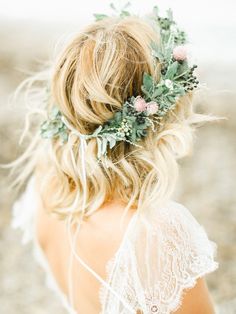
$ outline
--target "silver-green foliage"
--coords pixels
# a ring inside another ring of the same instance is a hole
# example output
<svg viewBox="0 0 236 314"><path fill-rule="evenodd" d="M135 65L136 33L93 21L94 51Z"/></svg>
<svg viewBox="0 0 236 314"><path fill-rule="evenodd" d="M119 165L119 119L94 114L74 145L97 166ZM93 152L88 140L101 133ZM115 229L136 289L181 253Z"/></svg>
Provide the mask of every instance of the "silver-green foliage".
<svg viewBox="0 0 236 314"><path fill-rule="evenodd" d="M157 82L149 73L143 73L143 82L141 88L143 95L134 95L125 101L120 110L116 112L113 117L100 126L91 134L85 135L85 138L96 138L98 146L98 158L100 159L102 155L106 155L108 146L111 150L119 141L125 141L131 144L138 146L137 142L147 135L148 128L158 122L169 112L174 109L177 101L183 95L197 87L198 82L196 78L193 74L196 65L190 67L186 59L179 61L175 60L173 53L174 48L179 45L184 45L186 42L186 34L177 27L176 23L173 19L173 15L171 10L167 10L167 17L160 17L157 6L153 10L152 21L154 24L154 28L159 30L160 36L160 43L151 42L150 45L151 52L157 66L160 67L160 77ZM41 129L42 138L60 137L63 142L67 142L69 129L62 123L61 114L55 106L50 114L49 119L42 124ZM135 100L140 96L147 102L155 102L158 106L158 110L152 115L148 114L145 110L140 112L135 109ZM111 7L119 17L124 18L131 15L127 10L130 4L129 2L120 12L112 3ZM95 14L96 21L99 21L108 17L106 14Z"/></svg>

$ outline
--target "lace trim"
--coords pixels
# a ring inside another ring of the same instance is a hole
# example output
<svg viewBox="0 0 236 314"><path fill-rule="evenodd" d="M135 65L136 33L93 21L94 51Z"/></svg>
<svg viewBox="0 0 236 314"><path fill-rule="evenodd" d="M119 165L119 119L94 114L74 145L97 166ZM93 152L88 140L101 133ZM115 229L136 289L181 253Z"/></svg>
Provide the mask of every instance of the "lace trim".
<svg viewBox="0 0 236 314"><path fill-rule="evenodd" d="M149 314L168 314L175 311L181 307L185 292L194 287L198 279L209 273L214 271L218 268L219 264L213 260L216 255L217 244L209 240L204 230L183 207L183 206L175 202L171 202L173 211L169 212L168 208L161 209L156 215L155 229L150 231L154 237L151 241L153 251L158 250L157 239L161 237L162 245L160 248L163 266L161 273L158 273L158 269L153 269L160 277L155 277L154 285L145 289L145 283L139 281L136 265L138 266L134 249L133 234L128 239L128 235L133 224L135 213L131 219L126 230L119 248L114 256L105 264L106 276L106 283L117 292L126 303L130 304L130 308L136 309L133 312L123 307L121 309L119 305L123 306L102 283L99 290L99 299L101 306L101 310L100 314L109 314L113 313L118 314L136 313ZM27 187L27 192L14 205L12 227L22 229L25 243L33 238L33 226L32 222L33 218L32 205L36 202L31 200L34 197L32 180ZM46 271L47 274L54 282L52 272ZM172 286L167 284L169 279ZM168 255L162 255L165 251ZM66 300L60 294L62 300ZM145 263L144 267L148 267Z"/></svg>
<svg viewBox="0 0 236 314"><path fill-rule="evenodd" d="M131 229L136 220L137 220L138 214L136 211L131 218L129 222L122 240L120 245L114 256L108 260L105 266L105 273L106 273L105 277L105 282L109 285L111 286L112 278L113 274L115 271L116 265L119 264L119 259L123 252L128 241L128 236ZM107 288L102 284L101 283L98 294L102 312L98 314L102 314L106 305L106 302L107 296L109 292Z"/></svg>
<svg viewBox="0 0 236 314"><path fill-rule="evenodd" d="M188 277L191 279L184 283L178 283L178 288L176 288L176 292L174 300L172 299L169 304L162 305L158 296L159 296L160 292L160 286L156 285L156 289L151 295L149 290L144 292L145 300L146 310L143 311L140 307L137 301L137 297L135 291L132 287L132 285L127 282L124 293L125 298L130 305L135 309L134 313L151 314L168 314L177 311L182 305L183 299L188 290L192 289L196 284L198 279L214 271L218 268L219 264L209 257L205 264L202 265L203 271L199 272L194 276ZM112 257L107 263L106 268L106 274L107 282L110 282L115 269L116 263L116 258ZM101 304L105 305L107 298L107 289L102 285L99 291L99 296ZM214 256L216 252L216 244L211 241L212 247L214 250ZM128 313L125 309L121 312L125 314ZM98 314L104 314L103 310ZM122 272L118 275L122 276ZM120 266L119 270L123 268Z"/></svg>
<svg viewBox="0 0 236 314"><path fill-rule="evenodd" d="M197 223L193 216L182 208L184 207L180 205L176 212L160 211L161 215L158 219L160 224L155 222L153 232L149 229L152 235L152 247L149 248L148 255L155 250L160 258L161 266L159 273L157 263L153 270L145 262L145 251L142 260L138 263L137 256L138 252L132 250L133 241L130 245L124 246L121 258L118 262L114 259L110 260L107 266L107 277L109 282L116 291L122 294L122 296L126 301L136 311L133 313L154 314L169 314L177 310L182 304L183 298L186 291L192 288L196 285L197 279L217 269L219 264L213 260L215 259L217 246L215 242L209 240L203 227ZM131 312L126 311L118 301L104 289L101 289L100 297L102 302L105 306L103 314L112 313L126 314ZM148 279L141 280L135 267L139 265L142 268L148 268L151 273L153 281L149 284Z"/></svg>
<svg viewBox="0 0 236 314"><path fill-rule="evenodd" d="M107 261L105 268L106 270L106 276L105 281L109 284L111 278L115 265L116 260L116 256L113 257ZM106 287L103 285L101 285L99 289L99 294L98 292L99 298L99 299L101 307L103 307L106 299L107 291Z"/></svg>
<svg viewBox="0 0 236 314"><path fill-rule="evenodd" d="M179 294L177 298L176 299L178 300L175 305L176 306L170 307L170 311L174 312L178 310L182 305L182 304L184 297L188 290L192 289L196 284L198 279L218 269L219 265L218 263L213 261L212 264L207 265L209 266L209 267L205 269L205 270L198 274L194 277L192 277L193 281L185 284L185 285L180 288Z"/></svg>
<svg viewBox="0 0 236 314"><path fill-rule="evenodd" d="M215 261L209 256L205 264L202 265L202 270L197 273L197 274L189 276L189 280L184 283L179 282L175 285L177 285L176 292L173 299L170 300L169 303L164 306L160 303L160 299L159 297L160 291L160 287L157 285L152 294L150 294L150 291L145 290L145 296L146 304L148 308L148 313L159 314L168 314L177 311L182 305L184 297L188 290L192 289L196 284L198 279L214 271L219 267L219 263ZM216 247L217 247L215 243L211 241L212 247L214 251L214 256L216 253Z"/></svg>

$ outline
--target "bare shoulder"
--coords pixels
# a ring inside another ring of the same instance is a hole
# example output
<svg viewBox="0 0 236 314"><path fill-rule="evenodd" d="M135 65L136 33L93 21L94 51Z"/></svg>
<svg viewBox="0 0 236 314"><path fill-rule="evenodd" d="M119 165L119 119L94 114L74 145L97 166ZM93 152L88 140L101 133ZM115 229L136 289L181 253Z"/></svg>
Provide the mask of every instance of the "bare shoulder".
<svg viewBox="0 0 236 314"><path fill-rule="evenodd" d="M184 291L184 294L181 307L175 312L173 313L178 314L213 314L215 313L212 299L211 298L207 285L206 281L204 277L198 279L196 285L192 288L188 290Z"/></svg>
<svg viewBox="0 0 236 314"><path fill-rule="evenodd" d="M80 247L83 247L84 242L88 244L88 238L89 240L89 246L94 247L94 252L96 252L96 247L100 247L100 252L102 251L107 259L115 254L120 245L127 227L133 214L134 214L135 210L130 210L125 216L123 221L121 220L124 208L122 206L119 202L115 202L103 206L86 219L82 225L80 233Z"/></svg>
<svg viewBox="0 0 236 314"><path fill-rule="evenodd" d="M64 228L63 225L63 221L59 219L58 214L57 216L51 213L44 205L43 201L40 196L37 199L36 222L35 220L36 234L36 235L38 242L42 248L46 248L56 233L60 232L65 234ZM36 169L34 177L35 177L34 183L35 185L35 189L37 194L40 195L40 183L42 176L43 170L42 172L44 165L42 164L38 164L38 168Z"/></svg>

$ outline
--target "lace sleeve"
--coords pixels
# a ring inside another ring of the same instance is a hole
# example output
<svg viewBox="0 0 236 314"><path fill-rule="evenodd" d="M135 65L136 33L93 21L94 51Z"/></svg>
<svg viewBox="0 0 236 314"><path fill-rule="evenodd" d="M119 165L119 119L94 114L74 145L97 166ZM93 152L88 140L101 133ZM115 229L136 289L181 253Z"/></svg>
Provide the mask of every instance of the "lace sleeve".
<svg viewBox="0 0 236 314"><path fill-rule="evenodd" d="M135 220L127 235L127 236L116 257L109 267L107 277L107 281L111 288L116 291L119 298L107 289L103 289L101 294L102 314L169 314L177 310L181 304L184 290L191 288L196 284L197 279L214 270L218 267L218 263L214 261L216 250L216 244L208 239L207 235L204 229L184 206L174 201L169 201L165 206L147 211L141 215L137 215Z"/></svg>
<svg viewBox="0 0 236 314"><path fill-rule="evenodd" d="M155 217L152 224L152 235L148 237L150 260L146 268L146 272L142 277L149 278L145 288L145 294L146 304L149 309L149 313L171 313L176 310L181 305L184 289L188 289L194 287L197 279L217 269L218 265L215 259L217 245L209 239L204 229L191 214L186 207L172 200L167 207L162 209Z"/></svg>

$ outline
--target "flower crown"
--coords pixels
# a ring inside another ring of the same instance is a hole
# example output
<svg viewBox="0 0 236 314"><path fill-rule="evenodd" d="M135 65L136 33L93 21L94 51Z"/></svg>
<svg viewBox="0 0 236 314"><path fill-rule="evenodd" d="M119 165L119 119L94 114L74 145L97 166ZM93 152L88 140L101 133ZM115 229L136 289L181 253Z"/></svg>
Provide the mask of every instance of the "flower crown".
<svg viewBox="0 0 236 314"><path fill-rule="evenodd" d="M143 95L133 96L126 100L119 111L116 111L113 117L100 126L91 134L83 135L84 139L96 138L98 147L97 156L99 160L104 154L106 157L108 146L111 150L121 140L140 147L138 143L141 139L147 135L147 131L150 126L156 132L155 125L160 125L160 122L166 114L175 108L177 100L182 96L196 88L199 82L193 73L197 65L189 66L187 59L186 38L186 34L177 27L176 23L173 19L172 10L167 10L167 17L159 17L158 7L154 7L152 18L155 27L158 27L160 34L160 43L151 42L150 45L151 52L155 62L161 69L160 78L157 83L148 73L143 73L143 82L141 88ZM44 121L41 126L41 136L44 138L60 138L63 143L67 142L70 131L74 130L56 106L55 106L49 115L48 120ZM101 14L94 14L97 21L107 18L108 16ZM127 10L123 9L120 15L122 17L131 15ZM113 4L110 6L115 9ZM82 135L78 132L77 134Z"/></svg>

